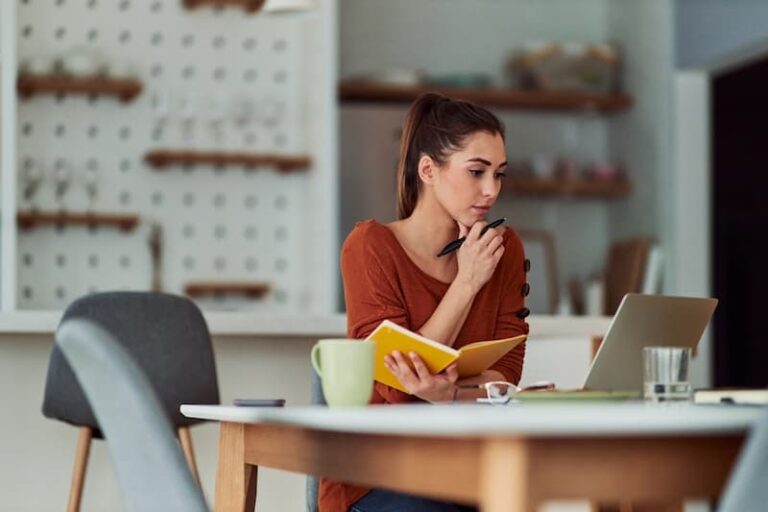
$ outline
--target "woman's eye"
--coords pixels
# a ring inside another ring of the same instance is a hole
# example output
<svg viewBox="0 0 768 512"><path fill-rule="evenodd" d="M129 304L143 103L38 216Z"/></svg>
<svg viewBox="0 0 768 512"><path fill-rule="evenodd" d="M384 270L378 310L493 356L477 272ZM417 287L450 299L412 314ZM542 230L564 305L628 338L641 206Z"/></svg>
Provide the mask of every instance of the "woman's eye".
<svg viewBox="0 0 768 512"><path fill-rule="evenodd" d="M495 173L495 175L496 179L501 180L502 180L506 177L506 173Z"/></svg>
<svg viewBox="0 0 768 512"><path fill-rule="evenodd" d="M470 169L469 171L471 175L476 176L474 177L481 176L483 173L483 171L481 170Z"/></svg>

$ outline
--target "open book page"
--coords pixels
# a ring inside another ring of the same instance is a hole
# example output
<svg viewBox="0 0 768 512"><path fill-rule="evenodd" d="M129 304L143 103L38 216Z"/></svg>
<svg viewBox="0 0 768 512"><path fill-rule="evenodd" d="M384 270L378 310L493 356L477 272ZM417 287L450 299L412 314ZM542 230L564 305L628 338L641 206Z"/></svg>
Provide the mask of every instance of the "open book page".
<svg viewBox="0 0 768 512"><path fill-rule="evenodd" d="M464 346L459 349L458 368L458 373L460 378L469 377L478 374L487 369L507 353L521 343L526 340L527 335L520 335L512 338L496 340L476 342Z"/></svg>

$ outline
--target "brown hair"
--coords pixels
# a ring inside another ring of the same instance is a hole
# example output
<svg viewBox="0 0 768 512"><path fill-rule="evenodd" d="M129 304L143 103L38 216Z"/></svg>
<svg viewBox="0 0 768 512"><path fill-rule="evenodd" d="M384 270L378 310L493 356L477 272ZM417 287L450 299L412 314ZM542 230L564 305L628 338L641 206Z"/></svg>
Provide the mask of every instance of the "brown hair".
<svg viewBox="0 0 768 512"><path fill-rule="evenodd" d="M469 135L481 131L501 135L504 139L504 126L496 116L487 110L467 101L454 100L438 94L428 93L422 95L413 102L404 120L397 174L397 198L399 219L404 219L411 215L416 205L421 187L421 181L418 175L418 164L422 155L430 156L439 166L444 164L450 152L460 150Z"/></svg>

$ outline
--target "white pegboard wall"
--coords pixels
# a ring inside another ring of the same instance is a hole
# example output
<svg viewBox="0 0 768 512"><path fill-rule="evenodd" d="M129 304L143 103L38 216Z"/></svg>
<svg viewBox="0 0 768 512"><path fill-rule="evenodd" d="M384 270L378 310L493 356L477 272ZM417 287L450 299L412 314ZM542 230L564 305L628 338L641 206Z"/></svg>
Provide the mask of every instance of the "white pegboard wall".
<svg viewBox="0 0 768 512"><path fill-rule="evenodd" d="M324 21L317 17L305 18L250 16L235 8L184 10L181 0L21 0L18 9L18 50L20 63L39 57L62 57L74 50L97 52L105 61L132 68L145 89L133 103L123 104L111 97L37 96L18 105L18 168L35 167L45 177L30 201L26 197L23 176L19 181L18 209L36 208L138 213L142 225L129 235L105 228L42 228L18 233L18 304L20 309L58 309L88 291L114 289L148 289L151 277L148 226L157 222L162 227L162 289L180 294L184 283L193 280L249 280L270 282L273 291L260 301L234 299L201 301L204 308L307 311L326 307L311 302L322 293L310 288L305 250L312 226L305 199L317 168L293 174L281 174L271 169L171 168L158 173L143 162L144 153L155 148L179 148L274 152L291 154L311 152L310 140L316 136L305 128L323 124L305 122L312 96L329 93L303 80L308 57L304 34ZM54 169L65 167L72 176L64 194L57 197ZM89 197L85 183L89 171L98 177L96 197Z"/></svg>

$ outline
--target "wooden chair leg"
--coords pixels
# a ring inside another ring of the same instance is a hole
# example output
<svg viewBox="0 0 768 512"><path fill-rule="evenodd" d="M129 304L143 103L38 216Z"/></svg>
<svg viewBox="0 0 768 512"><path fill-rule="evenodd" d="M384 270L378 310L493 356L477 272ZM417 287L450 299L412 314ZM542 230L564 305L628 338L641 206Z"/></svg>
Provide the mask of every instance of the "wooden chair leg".
<svg viewBox="0 0 768 512"><path fill-rule="evenodd" d="M80 427L79 432L78 441L76 451L67 511L70 512L79 512L84 484L90 448L93 432L91 428L87 427Z"/></svg>
<svg viewBox="0 0 768 512"><path fill-rule="evenodd" d="M193 449L190 431L189 427L178 427L178 435L185 457L186 458L191 471L198 485L201 485L201 483Z"/></svg>

